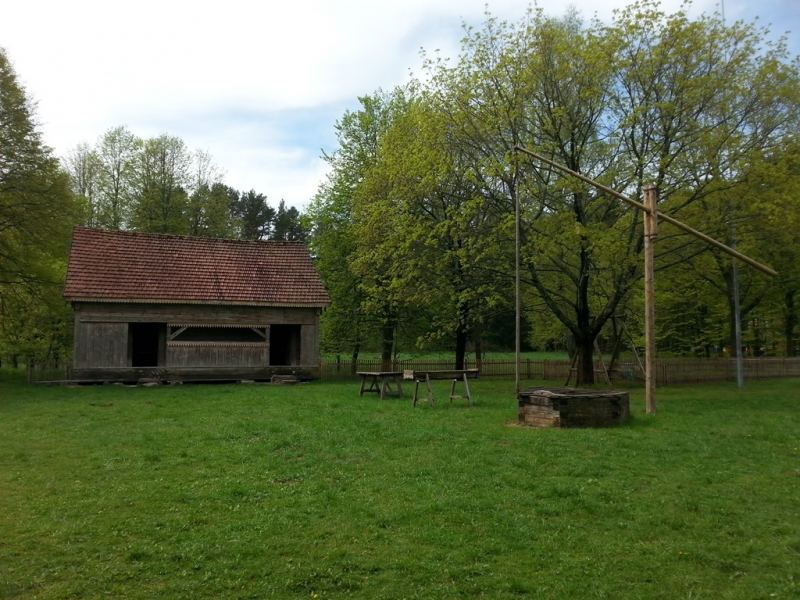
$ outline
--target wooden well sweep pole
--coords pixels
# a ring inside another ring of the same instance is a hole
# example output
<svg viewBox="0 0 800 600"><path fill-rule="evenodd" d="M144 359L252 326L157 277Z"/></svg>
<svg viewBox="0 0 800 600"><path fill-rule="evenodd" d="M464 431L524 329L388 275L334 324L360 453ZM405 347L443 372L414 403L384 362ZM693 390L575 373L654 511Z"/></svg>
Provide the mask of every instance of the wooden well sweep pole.
<svg viewBox="0 0 800 600"><path fill-rule="evenodd" d="M661 213L657 213L658 218L669 223L749 265L770 276L778 276L776 271L733 249L705 234L668 215ZM647 206L632 199L619 192L538 154L516 145L514 150L531 156L542 162L569 174L611 195L644 212L648 212Z"/></svg>
<svg viewBox="0 0 800 600"><path fill-rule="evenodd" d="M654 364L656 348L655 339L655 306L654 283L654 241L658 234L657 227L657 188L653 185L644 187L644 204L648 210L644 215L644 255L645 261L644 276L645 298L645 336L646 354L645 358L646 412L651 414L656 412L656 397L655 393L656 381Z"/></svg>

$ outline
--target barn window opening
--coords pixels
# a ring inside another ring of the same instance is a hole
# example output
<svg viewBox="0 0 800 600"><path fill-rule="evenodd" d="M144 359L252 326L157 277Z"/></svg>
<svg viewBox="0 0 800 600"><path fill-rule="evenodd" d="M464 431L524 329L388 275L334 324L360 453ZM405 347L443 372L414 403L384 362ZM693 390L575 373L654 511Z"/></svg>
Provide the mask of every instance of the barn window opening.
<svg viewBox="0 0 800 600"><path fill-rule="evenodd" d="M238 327L224 326L205 326L193 325L187 326L171 325L168 340L169 345L181 344L267 344L267 328L243 326Z"/></svg>
<svg viewBox="0 0 800 600"><path fill-rule="evenodd" d="M166 325L159 323L129 323L129 332L131 364L132 367L159 367L160 342L162 338L161 333Z"/></svg>
<svg viewBox="0 0 800 600"><path fill-rule="evenodd" d="M270 328L270 365L277 366L281 366L296 365L300 364L301 348L300 349L301 325L272 325Z"/></svg>

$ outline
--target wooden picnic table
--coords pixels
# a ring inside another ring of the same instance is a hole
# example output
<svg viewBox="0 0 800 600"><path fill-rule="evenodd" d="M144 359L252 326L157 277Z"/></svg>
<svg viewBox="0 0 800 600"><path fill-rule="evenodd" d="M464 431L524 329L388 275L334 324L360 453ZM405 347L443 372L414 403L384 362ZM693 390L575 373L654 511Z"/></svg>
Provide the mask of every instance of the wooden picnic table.
<svg viewBox="0 0 800 600"><path fill-rule="evenodd" d="M404 372L390 371L378 371L376 372L357 372L361 379L359 395L362 396L364 392L375 392L380 394L380 399L385 399L387 395L403 397L401 380ZM369 387L365 388L367 380L369 380ZM394 385L394 390L391 386Z"/></svg>
<svg viewBox="0 0 800 600"><path fill-rule="evenodd" d="M472 405L472 401L468 383L468 378L477 378L479 373L479 369L466 369L462 370L438 370L416 371L404 371L404 379L413 379L415 383L413 399L413 407L419 401L427 401L432 407L434 404L434 398L430 380L445 380L452 379L452 384L449 397L451 404L454 399L464 398L468 400L468 404ZM427 389L427 398L418 398L418 392L419 384L424 381L426 383ZM463 382L465 391L463 395L457 395L455 392L456 386L459 381Z"/></svg>

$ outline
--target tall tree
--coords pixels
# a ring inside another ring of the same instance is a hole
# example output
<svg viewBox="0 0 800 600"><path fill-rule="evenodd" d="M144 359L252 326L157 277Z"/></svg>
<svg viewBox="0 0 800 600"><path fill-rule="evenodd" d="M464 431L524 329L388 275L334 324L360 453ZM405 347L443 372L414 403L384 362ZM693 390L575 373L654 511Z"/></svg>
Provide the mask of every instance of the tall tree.
<svg viewBox="0 0 800 600"><path fill-rule="evenodd" d="M758 215L748 210L755 174L764 158L780 150L799 123L797 64L790 64L784 43L773 45L766 42L766 31L742 22L726 27L716 15L689 20L684 11L665 16L654 3L637 2L620 13L604 34L613 41L612 52L617 59L612 118L620 148L620 170L631 173L630 190L638 195L647 182L658 185L662 211L691 220L715 237L729 244L747 245L747 240L757 236ZM731 259L716 250L706 248L680 234L668 243L660 243L659 262L677 264L684 260L698 260L698 273L726 298L729 315L729 345L734 356L737 352L734 331L734 279ZM767 292L769 284L762 276L743 270L743 284L743 316L755 308ZM702 269L706 251L713 256L714 271ZM746 248L759 254L757 243Z"/></svg>
<svg viewBox="0 0 800 600"><path fill-rule="evenodd" d="M13 285L50 279L49 261L64 251L71 228L78 218L76 204L70 189L69 177L60 169L58 160L43 142L35 120L35 110L18 81L11 64L4 50L0 49L0 285Z"/></svg>
<svg viewBox="0 0 800 600"><path fill-rule="evenodd" d="M691 22L682 11L666 16L653 2L643 1L617 14L609 27L597 22L586 28L574 13L560 19L546 18L540 10L531 10L519 24L501 23L490 17L481 31L468 30L459 63L452 67L441 61L429 61L426 91L440 108L440 118L450 125L448 143L459 149L480 192L499 212L510 215L518 201L522 208L523 265L537 296L572 334L578 356L578 382L589 383L594 379L592 360L594 342L606 323L640 285L642 239L641 215L617 200L529 160L522 161L511 151L515 145L527 146L580 173L637 197L645 184L656 183L661 191L661 210L703 222L688 209L705 201L720 206L732 194L743 199L749 173L765 150L777 148L797 121L797 68L785 61L785 49L780 46L758 53L766 34L752 26L722 27L718 20L706 16ZM696 246L677 236L660 244L661 262L687 260L681 251L697 253Z"/></svg>
<svg viewBox="0 0 800 600"><path fill-rule="evenodd" d="M449 339L455 348L455 367L463 370L468 340L472 338L480 349L480 328L491 310L504 300L503 288L496 285L497 273L506 271L502 247L497 235L508 236L496 219L496 212L481 194L471 175L468 164L463 164L457 147L448 146L446 127L426 98L419 98L409 102L381 138L379 157L362 181L355 195L357 213L361 221L358 227L361 249L353 265L368 272L380 272L390 283L373 276L376 288L387 287L407 304L429 314L429 326L419 343Z"/></svg>
<svg viewBox="0 0 800 600"><path fill-rule="evenodd" d="M136 169L136 186L131 218L131 227L136 230L158 233L187 234L189 226L186 216L188 200L188 188L191 182L191 155L180 138L163 134L157 137L146 140L137 158Z"/></svg>
<svg viewBox="0 0 800 600"><path fill-rule="evenodd" d="M368 247L357 235L357 216L354 210L354 196L360 184L378 159L380 137L391 125L400 101L399 92L388 94L379 90L374 95L359 97L360 109L356 111L347 111L335 125L339 149L332 154L322 156L332 169L308 208L307 217L310 224L310 248L317 261L317 266L332 300L332 305L322 317L323 347L331 351L349 353L354 361L377 330L384 363L390 361L399 315L397 304L387 294L388 288L374 284L378 270L360 270L352 268L360 248Z"/></svg>
<svg viewBox="0 0 800 600"><path fill-rule="evenodd" d="M15 337L21 335L31 336L36 332L37 339L53 339L54 329L46 327L47 311L41 309L46 302L63 307L60 297L60 283L63 279L64 265L71 229L80 219L79 206L71 192L69 176L60 169L58 160L44 143L35 119L35 108L26 95L4 50L0 48L0 351L13 356L25 350L14 344ZM34 327L32 321L34 314L43 316Z"/></svg>
<svg viewBox="0 0 800 600"><path fill-rule="evenodd" d="M109 229L120 229L127 228L131 219L132 205L136 188L136 170L139 155L142 149L142 141L124 126L110 129L102 135L96 144L94 152L98 162L97 203L96 226Z"/></svg>
<svg viewBox="0 0 800 600"><path fill-rule="evenodd" d="M275 214L271 239L283 241L304 241L306 237L306 233L303 224L300 213L296 207L292 206L287 208L283 199L282 199Z"/></svg>
<svg viewBox="0 0 800 600"><path fill-rule="evenodd" d="M240 239L251 240L261 240L271 238L276 212L268 203L266 196L251 189L250 191L240 194L234 190L231 191L231 209L237 223Z"/></svg>
<svg viewBox="0 0 800 600"><path fill-rule="evenodd" d="M98 184L100 169L99 161L95 152L88 143L82 142L70 151L63 160L64 169L70 177L73 192L78 200L82 202L84 215L82 221L84 225L91 227L98 227Z"/></svg>

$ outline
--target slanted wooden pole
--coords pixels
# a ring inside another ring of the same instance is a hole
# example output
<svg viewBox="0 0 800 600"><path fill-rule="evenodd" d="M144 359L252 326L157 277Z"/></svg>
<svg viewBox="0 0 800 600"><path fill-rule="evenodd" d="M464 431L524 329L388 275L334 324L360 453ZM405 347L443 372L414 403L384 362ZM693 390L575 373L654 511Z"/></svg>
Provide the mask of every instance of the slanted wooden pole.
<svg viewBox="0 0 800 600"><path fill-rule="evenodd" d="M614 190L545 157L519 146L514 146L514 150L528 155L563 172L567 173L621 200L645 213L645 285L646 373L646 409L648 413L656 413L654 358L655 359L653 261L653 241L657 234L657 218L665 221L766 274L776 276L777 272L766 266L673 218L657 211L657 191L654 185L645 188L645 204L640 203Z"/></svg>
<svg viewBox="0 0 800 600"><path fill-rule="evenodd" d="M655 391L656 386L655 367L655 317L654 272L654 241L658 234L657 227L657 187L648 185L644 190L644 204L647 210L644 214L644 249L645 265L644 269L645 301L645 343L646 347L645 366L646 400L646 413L655 413L657 409Z"/></svg>
<svg viewBox="0 0 800 600"><path fill-rule="evenodd" d="M777 272L771 268L761 264L749 257L696 230L680 221L666 214L658 213L658 217L663 221L669 223L747 264L770 276L777 276ZM531 156L549 165L573 176L613 196L642 211L647 212L645 205L629 198L619 192L536 153L516 145L514 150Z"/></svg>

